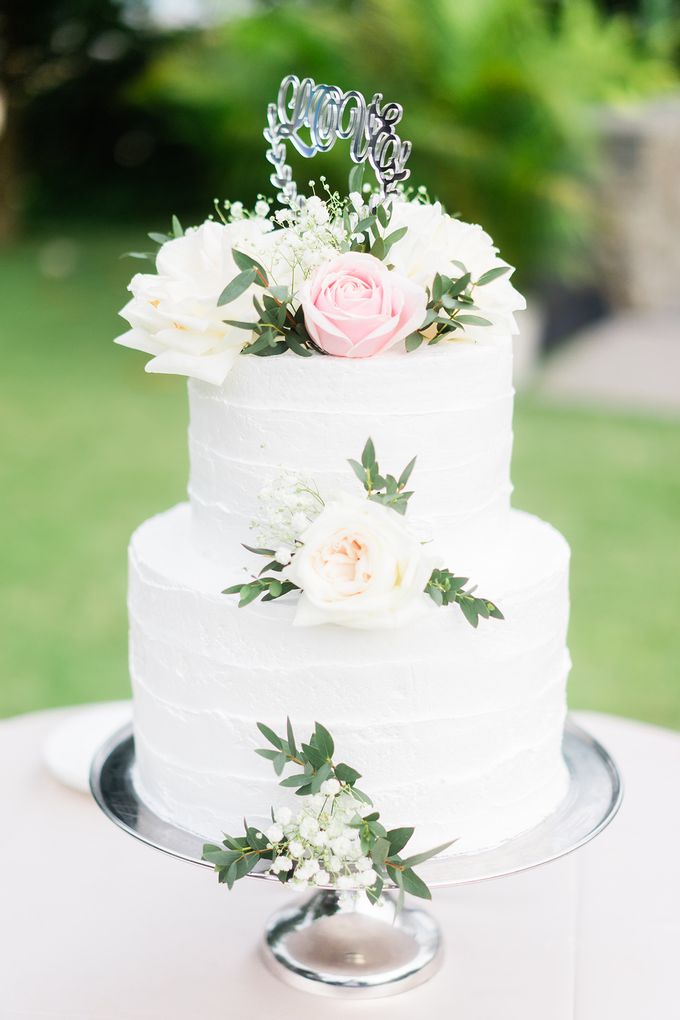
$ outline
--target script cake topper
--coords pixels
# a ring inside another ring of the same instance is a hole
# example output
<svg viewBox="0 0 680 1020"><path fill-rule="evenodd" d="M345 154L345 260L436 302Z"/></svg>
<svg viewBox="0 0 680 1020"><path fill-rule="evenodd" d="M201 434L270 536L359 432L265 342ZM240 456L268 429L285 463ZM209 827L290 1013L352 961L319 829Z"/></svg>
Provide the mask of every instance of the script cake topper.
<svg viewBox="0 0 680 1020"><path fill-rule="evenodd" d="M363 94L355 90L342 91L339 87L316 83L310 78L300 79L291 73L282 80L276 102L268 105L268 124L263 133L268 143L267 159L275 166L269 180L277 188L279 200L288 205L302 205L305 198L298 194L291 168L286 162L286 143L289 139L300 154L308 158L331 149L339 138L351 140L350 153L354 163L369 162L375 173L383 196L394 191L399 182L406 180L410 173L405 164L411 152L411 143L400 139L395 129L403 114L403 106L394 102L383 103L382 93L375 93L369 105ZM306 129L310 132L308 142L299 134Z"/></svg>

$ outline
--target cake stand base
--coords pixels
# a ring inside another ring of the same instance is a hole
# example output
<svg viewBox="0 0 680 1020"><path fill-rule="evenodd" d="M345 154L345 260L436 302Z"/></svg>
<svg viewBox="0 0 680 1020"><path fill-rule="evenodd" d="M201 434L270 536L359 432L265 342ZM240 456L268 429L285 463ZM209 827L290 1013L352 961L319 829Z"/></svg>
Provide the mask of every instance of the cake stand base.
<svg viewBox="0 0 680 1020"><path fill-rule="evenodd" d="M334 889L318 889L308 901L279 911L267 924L263 945L266 964L278 977L303 990L334 997L368 998L397 994L430 979L440 961L441 937L436 923L426 911L406 907L398 914L392 892L386 891L378 905L371 905L363 894L348 907ZM561 805L536 827L490 849L435 858L419 866L419 874L430 887L455 886L509 875L548 863L578 849L599 834L614 817L621 802L622 788L617 768L605 749L569 719L565 726L563 752L569 775L569 786ZM110 738L92 762L90 782L95 800L110 819L136 839L183 860L212 868L202 857L203 838L159 816L141 797L135 785L135 750L131 725ZM249 878L278 882L263 866L252 871Z"/></svg>
<svg viewBox="0 0 680 1020"><path fill-rule="evenodd" d="M389 893L382 895L380 903L372 906L362 894L355 904L344 906L335 890L321 890L302 904L287 907L273 915L266 927L262 956L269 970L282 980L301 990L327 996L346 996L353 999L385 997L403 992L428 980L441 963L441 941L439 929L432 916L422 910L404 907L398 913L396 897Z"/></svg>

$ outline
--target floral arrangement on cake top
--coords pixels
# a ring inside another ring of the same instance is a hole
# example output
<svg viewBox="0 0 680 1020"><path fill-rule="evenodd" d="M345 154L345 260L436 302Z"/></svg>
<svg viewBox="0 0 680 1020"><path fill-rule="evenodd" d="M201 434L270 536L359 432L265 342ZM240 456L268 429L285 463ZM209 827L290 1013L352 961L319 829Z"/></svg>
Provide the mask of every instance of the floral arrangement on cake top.
<svg viewBox="0 0 680 1020"><path fill-rule="evenodd" d="M436 557L403 520L412 492L406 489L416 462L415 456L398 477L381 474L373 442L368 438L359 461L348 461L365 490L365 498L343 494L326 504L312 480L292 479L289 489L267 490L268 520L260 524L260 534L273 540L273 548L245 546L247 550L268 560L260 572L247 581L227 588L222 594L239 595L239 607L244 607L259 598L264 602L274 601L293 591L300 591L293 625L312 626L329 623L352 628L369 629L399 627L422 616L432 606L457 606L475 629L481 619L504 619L502 611L490 600L465 587L469 580L437 565Z"/></svg>
<svg viewBox="0 0 680 1020"><path fill-rule="evenodd" d="M395 348L410 353L422 345L454 340L483 342L517 332L513 313L526 305L510 282L513 268L501 259L491 237L479 226L463 222L429 199L425 188L409 189L403 185L409 171L402 167L411 145L400 141L393 127L402 115L397 103L380 105L378 94L368 109L362 96L289 76L282 82L278 105L271 104L266 136L271 146L267 156L276 168L270 179L280 189L278 209L261 195L251 212L239 202L214 203L217 217L184 231L175 217L171 235L148 234L159 247L157 253L130 253L138 257L155 259L156 272L135 274L129 286L132 296L120 313L130 326L115 342L153 355L145 370L151 372L183 374L220 386L239 355L271 356L290 352L303 357L321 354L347 358L375 357ZM305 156L330 147L336 137L352 138L352 156L359 164L351 171L347 196L331 191L322 175L319 191L305 198L298 194L285 161L285 140L291 140ZM366 158L376 172L380 186L363 181ZM298 133L305 126L312 134L312 145L302 143Z"/></svg>

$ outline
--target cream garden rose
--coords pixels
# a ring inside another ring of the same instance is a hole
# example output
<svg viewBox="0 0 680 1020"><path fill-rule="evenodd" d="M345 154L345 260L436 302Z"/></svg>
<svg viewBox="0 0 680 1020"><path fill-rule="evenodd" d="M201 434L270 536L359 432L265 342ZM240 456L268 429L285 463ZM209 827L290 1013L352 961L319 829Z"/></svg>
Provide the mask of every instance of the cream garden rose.
<svg viewBox="0 0 680 1020"><path fill-rule="evenodd" d="M411 621L428 610L428 600L424 593L433 566L422 544L408 529L399 514L390 508L363 498L345 496L329 504L301 536L302 546L284 572L285 576L302 589L294 622L297 627L332 623L354 628L394 628Z"/></svg>
<svg viewBox="0 0 680 1020"><path fill-rule="evenodd" d="M227 306L218 306L217 302L224 288L239 272L232 255L232 249L257 250L265 243L270 225L267 221L251 218L227 224L209 221L164 244L159 250L156 261L157 274L137 274L128 285L133 297L119 313L132 327L115 340L119 344L144 351L154 356L146 366L148 372L188 375L216 385L221 384L250 336L246 331L225 324L224 319L245 320L252 318L252 288Z"/></svg>
<svg viewBox="0 0 680 1020"><path fill-rule="evenodd" d="M422 286L431 288L436 273L445 274L454 278L462 274L462 269L454 263L462 263L475 281L490 269L509 265L500 258L491 238L479 225L467 223L445 213L439 202L428 203L395 199L389 231L407 227L407 233L391 247L389 258L399 272ZM484 326L465 325L465 336L478 342L493 342L494 337L518 333L513 313L526 308L526 300L510 283L511 270L490 283L473 291L473 298L481 316L488 319L492 325Z"/></svg>
<svg viewBox="0 0 680 1020"><path fill-rule="evenodd" d="M311 278L301 289L299 297L304 313L305 325L310 336L325 353L340 357L365 358L381 353L403 340L420 326L425 318L427 297L423 287L400 273L389 270L385 264L370 254L355 252L346 252L319 267Z"/></svg>

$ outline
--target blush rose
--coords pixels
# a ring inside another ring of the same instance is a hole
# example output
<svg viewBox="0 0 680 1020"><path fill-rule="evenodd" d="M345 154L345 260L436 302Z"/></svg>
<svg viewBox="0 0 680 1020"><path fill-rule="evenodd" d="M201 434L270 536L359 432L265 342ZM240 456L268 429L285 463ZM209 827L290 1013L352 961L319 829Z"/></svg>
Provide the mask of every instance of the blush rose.
<svg viewBox="0 0 680 1020"><path fill-rule="evenodd" d="M388 270L384 263L368 253L348 252L319 267L299 293L306 327L311 338L325 353L339 357L366 358L383 352L403 340L422 325L426 312L427 297L424 287L398 272Z"/></svg>
<svg viewBox="0 0 680 1020"><path fill-rule="evenodd" d="M302 545L283 575L302 589L294 622L295 626L311 626L328 623L354 628L394 628L409 622L427 611L429 602L423 591L432 572L432 565L422 544L407 528L395 510L362 498L344 496L326 505L318 517L301 536Z"/></svg>

